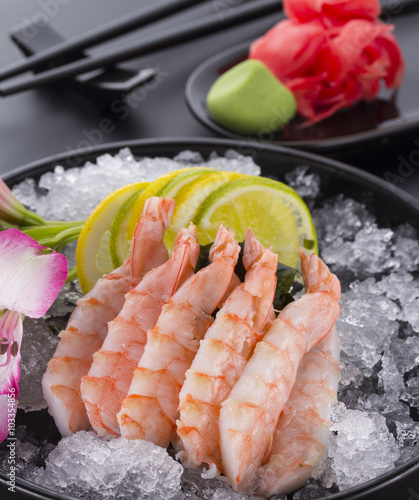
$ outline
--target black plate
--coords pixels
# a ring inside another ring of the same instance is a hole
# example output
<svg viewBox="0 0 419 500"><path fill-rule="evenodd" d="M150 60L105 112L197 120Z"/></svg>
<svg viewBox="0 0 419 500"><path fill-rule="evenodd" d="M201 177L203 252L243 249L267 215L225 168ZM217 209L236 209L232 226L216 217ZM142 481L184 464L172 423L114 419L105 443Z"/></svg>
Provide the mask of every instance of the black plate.
<svg viewBox="0 0 419 500"><path fill-rule="evenodd" d="M342 192L346 195L368 203L383 224L394 225L408 221L419 230L419 200L398 189L375 176L350 166L312 154L276 146L246 141L237 141L222 139L157 139L108 144L80 151L58 155L33 163L8 174L4 178L10 186L28 177L37 178L44 173L53 169L57 164L67 167L80 166L104 153L116 154L122 147L130 147L135 156L163 156L172 157L181 151L187 149L198 151L206 158L214 151L222 155L229 149L234 149L243 154L251 155L257 164L261 166L263 174L284 181L284 174L301 164L308 165L312 171L320 174L322 183L322 193L326 198ZM327 500L393 500L397 498L416 500L419 496L419 455L387 473L373 480L340 493L329 496ZM8 493L7 475L0 469L0 499L5 500L51 499L74 500L67 495L56 493L29 482L17 478L15 493ZM44 439L54 436L56 430L52 420L45 411L21 414L20 422L42 435Z"/></svg>
<svg viewBox="0 0 419 500"><path fill-rule="evenodd" d="M347 110L342 110L331 117L311 127L301 128L301 119L295 118L280 131L252 138L259 141L275 143L279 145L297 147L315 151L323 151L349 148L353 145L396 134L400 134L419 127L419 95L418 90L419 68L419 12L412 12L391 17L391 21L395 27L395 34L401 46L406 63L406 70L403 84L397 92L381 91L377 100L370 103L360 103ZM223 72L247 58L250 42L246 42L219 53L201 64L190 76L187 82L185 94L188 105L194 115L204 124L222 136L233 138L243 137L229 131L213 121L206 106L206 97L211 86Z"/></svg>

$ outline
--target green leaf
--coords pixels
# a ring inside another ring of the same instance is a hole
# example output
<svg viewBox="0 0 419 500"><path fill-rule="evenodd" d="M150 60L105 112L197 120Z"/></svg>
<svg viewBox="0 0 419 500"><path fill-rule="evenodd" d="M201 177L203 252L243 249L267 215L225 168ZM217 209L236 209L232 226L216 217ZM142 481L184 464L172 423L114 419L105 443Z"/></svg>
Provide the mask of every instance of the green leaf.
<svg viewBox="0 0 419 500"><path fill-rule="evenodd" d="M277 281L273 304L276 311L280 311L288 304L293 301L294 301L293 297L290 293L293 287L295 281L295 277L298 272L298 270L285 265L279 262L277 268Z"/></svg>

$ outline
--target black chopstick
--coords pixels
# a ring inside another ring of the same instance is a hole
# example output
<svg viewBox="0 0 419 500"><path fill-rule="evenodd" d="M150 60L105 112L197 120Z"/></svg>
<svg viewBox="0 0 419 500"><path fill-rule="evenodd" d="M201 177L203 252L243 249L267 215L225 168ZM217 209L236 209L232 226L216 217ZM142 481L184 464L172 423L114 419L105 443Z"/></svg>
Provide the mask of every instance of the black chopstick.
<svg viewBox="0 0 419 500"><path fill-rule="evenodd" d="M3 85L0 89L0 95L5 96L45 85L51 84L93 70L101 68L137 57L218 31L271 13L281 13L282 4L281 0L258 0L226 10L222 17L217 13L206 18L193 21L178 27L167 30L163 33L149 36L146 40L121 49L117 49L95 57L89 57L34 75L19 82Z"/></svg>
<svg viewBox="0 0 419 500"><path fill-rule="evenodd" d="M0 81L25 72L29 70L37 69L54 61L64 56L77 53L86 48L91 47L166 17L202 2L206 0L172 0L169 2L163 0L154 3L138 11L111 22L72 39L56 45L39 53L17 62L10 65L0 71Z"/></svg>

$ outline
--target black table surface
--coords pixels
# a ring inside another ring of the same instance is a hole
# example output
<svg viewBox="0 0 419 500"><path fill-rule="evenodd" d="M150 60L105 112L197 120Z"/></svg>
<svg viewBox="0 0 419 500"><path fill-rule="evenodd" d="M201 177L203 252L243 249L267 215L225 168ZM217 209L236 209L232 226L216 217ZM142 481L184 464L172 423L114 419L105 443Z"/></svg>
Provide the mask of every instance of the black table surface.
<svg viewBox="0 0 419 500"><path fill-rule="evenodd" d="M215 133L206 128L193 117L185 103L184 90L188 75L205 59L235 44L259 36L275 23L280 13L249 22L244 25L161 51L124 63L124 67L136 69L146 66L157 68L158 77L145 88L138 99L131 103L127 113L114 113L101 109L97 104L78 94L51 87L34 90L0 99L0 174L34 161L54 154L79 149L97 142L103 143L153 137L216 137ZM19 25L35 18L37 27L47 22L66 39L135 11L143 5L148 4L147 0L124 0L119 2L108 0L20 0L16 2L0 0L0 68L21 59L22 55L9 39L9 33ZM363 168L385 179L395 179L398 186L419 198L419 129L388 139L371 148L367 145L355 146L348 151L324 153L350 164ZM101 53L111 47L121 46L148 34L216 12L221 16L239 4L242 0L212 0L165 20L92 50L91 53ZM410 165L408 176L398 176L400 164L407 161ZM111 126L96 134L104 117L111 120Z"/></svg>

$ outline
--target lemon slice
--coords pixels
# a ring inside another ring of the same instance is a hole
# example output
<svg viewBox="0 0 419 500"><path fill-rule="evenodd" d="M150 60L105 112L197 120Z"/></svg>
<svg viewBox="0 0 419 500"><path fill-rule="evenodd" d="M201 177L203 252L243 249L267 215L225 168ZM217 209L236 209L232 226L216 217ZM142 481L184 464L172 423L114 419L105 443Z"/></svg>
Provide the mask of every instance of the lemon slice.
<svg viewBox="0 0 419 500"><path fill-rule="evenodd" d="M114 268L121 266L130 251L131 238L127 239L127 228L133 207L138 198L141 194L142 190L133 194L124 202L116 214L111 226L109 238L109 250L112 262Z"/></svg>
<svg viewBox="0 0 419 500"><path fill-rule="evenodd" d="M109 247L110 234L112 224L117 213L123 204L135 193L138 194L150 183L144 182L137 183L128 185L114 191L101 201L86 221L82 229L79 237L76 252L77 270L81 288L85 294L89 291L103 274L111 272L114 268L111 257Z"/></svg>
<svg viewBox="0 0 419 500"><path fill-rule="evenodd" d="M139 195L135 194L128 199L119 210L112 225L111 230L109 244L111 257L114 267L119 267L128 255L132 236L135 226L133 227L134 218L132 214L135 206L136 213L140 205L142 206L148 197L154 196L174 198L179 190L186 184L197 178L209 173L217 171L208 167L193 167L174 171L167 175L157 179L153 182L143 191ZM132 225L128 228L132 219Z"/></svg>
<svg viewBox="0 0 419 500"><path fill-rule="evenodd" d="M304 202L293 189L282 183L261 177L247 176L232 181L222 186L206 197L197 210L193 221L198 227L198 232L200 243L205 244L213 241L220 224L228 226L234 233L236 240L240 241L244 239L248 227L252 228L256 236L265 247L272 246L282 263L295 268L299 267L299 246L303 247L308 253L318 252L316 232L310 213Z"/></svg>
<svg viewBox="0 0 419 500"><path fill-rule="evenodd" d="M149 187L143 191L132 208L128 223L126 227L125 235L120 237L129 241L131 240L138 218L141 213L144 202L151 196L170 197L176 200L176 196L183 186L206 174L216 172L216 170L208 167L186 167L186 168L175 170L161 177L150 183Z"/></svg>
<svg viewBox="0 0 419 500"><path fill-rule="evenodd" d="M211 173L217 172L218 171L209 167L192 167L194 168L184 170L166 184L167 185L160 190L159 196L170 197L175 198L179 191L186 185L198 178Z"/></svg>
<svg viewBox="0 0 419 500"><path fill-rule="evenodd" d="M196 212L203 201L214 191L225 184L233 180L244 176L245 175L237 172L223 171L217 171L200 177L188 183L179 189L175 197L176 203L171 225L167 231L164 240L168 248L172 249L177 232L183 227L187 226L195 218Z"/></svg>
<svg viewBox="0 0 419 500"><path fill-rule="evenodd" d="M177 178L180 174L188 172L194 169L194 167L187 167L183 169L178 169L168 173L152 181L144 191L140 195L132 207L129 217L127 228L126 238L130 240L135 229L137 223L141 215L143 206L145 201L152 196L161 196L164 189L173 179Z"/></svg>

